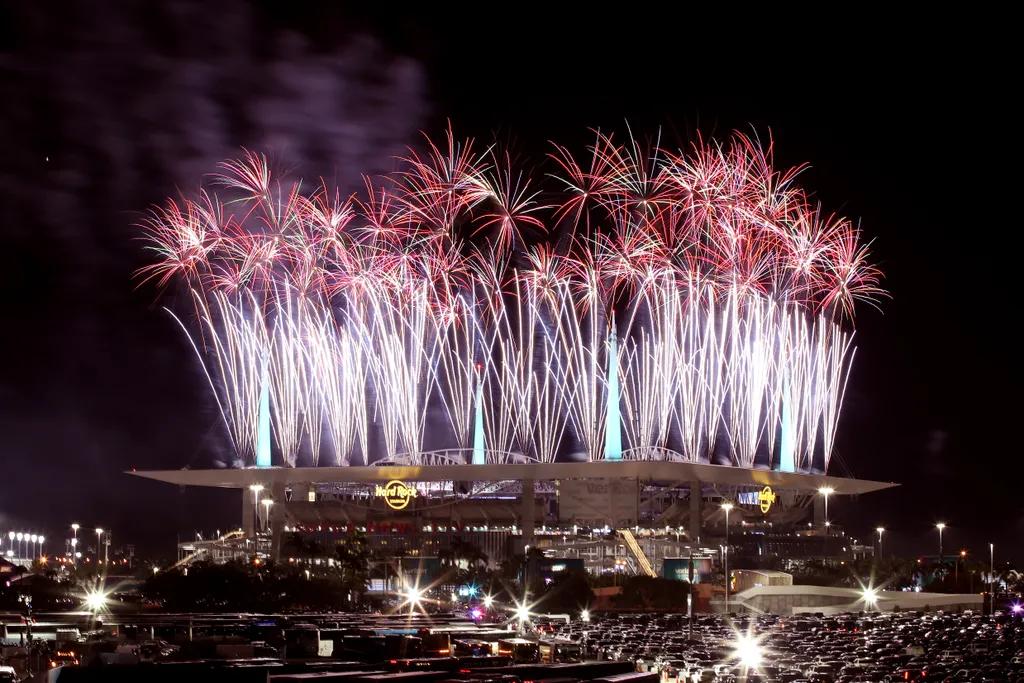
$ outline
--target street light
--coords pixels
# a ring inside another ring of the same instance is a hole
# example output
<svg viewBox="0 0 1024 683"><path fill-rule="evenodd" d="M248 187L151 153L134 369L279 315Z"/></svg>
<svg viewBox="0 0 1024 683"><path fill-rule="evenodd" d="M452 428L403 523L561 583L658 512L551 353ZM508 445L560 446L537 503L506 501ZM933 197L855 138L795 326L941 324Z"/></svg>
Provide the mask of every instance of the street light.
<svg viewBox="0 0 1024 683"><path fill-rule="evenodd" d="M993 584L995 579L994 568L994 543L990 543L990 570L989 585L991 598L990 599L994 598L995 594L993 588Z"/></svg>
<svg viewBox="0 0 1024 683"><path fill-rule="evenodd" d="M823 495L824 499L824 519L826 523L826 527L828 526L827 522L829 521L828 506L829 496L836 491L832 487L824 486L817 490Z"/></svg>
<svg viewBox="0 0 1024 683"><path fill-rule="evenodd" d="M30 536L30 552L33 560L35 559L36 553L36 548L38 541L38 537L35 533Z"/></svg>
<svg viewBox="0 0 1024 683"><path fill-rule="evenodd" d="M729 612L729 598L730 578L728 565L729 543L729 513L734 507L731 502L724 502L721 506L725 513L726 520L725 539L725 544L723 553L725 578L725 609L727 615Z"/></svg>
<svg viewBox="0 0 1024 683"><path fill-rule="evenodd" d="M877 603L878 595L876 590L871 588L864 588L862 592L862 599L865 604L869 606L873 606Z"/></svg>
<svg viewBox="0 0 1024 683"><path fill-rule="evenodd" d="M735 646L734 655L745 669L756 669L762 664L762 650L760 646L754 638L748 635L739 635Z"/></svg>
<svg viewBox="0 0 1024 683"><path fill-rule="evenodd" d="M589 610L584 609L581 613L581 620L584 622L589 622L590 620L590 615Z"/></svg>
<svg viewBox="0 0 1024 683"><path fill-rule="evenodd" d="M269 521L270 509L274 501L270 499L264 499L262 502L265 508L265 521L264 526L265 530L269 531Z"/></svg>
<svg viewBox="0 0 1024 683"><path fill-rule="evenodd" d="M943 561L943 531L946 527L945 523L940 522L935 525L938 530L939 544L939 564L942 565Z"/></svg>
<svg viewBox="0 0 1024 683"><path fill-rule="evenodd" d="M43 548L45 540L44 536L40 535L38 538L38 556L43 557L44 555Z"/></svg>
<svg viewBox="0 0 1024 683"><path fill-rule="evenodd" d="M881 525L875 529L877 530L879 541L879 548L878 552L879 556L879 559L881 559L882 553L882 537L885 530Z"/></svg>
<svg viewBox="0 0 1024 683"><path fill-rule="evenodd" d="M254 495L254 510L255 518L254 523L256 532L259 532L259 499L260 493L264 488L264 486L260 484L253 484L249 487Z"/></svg>

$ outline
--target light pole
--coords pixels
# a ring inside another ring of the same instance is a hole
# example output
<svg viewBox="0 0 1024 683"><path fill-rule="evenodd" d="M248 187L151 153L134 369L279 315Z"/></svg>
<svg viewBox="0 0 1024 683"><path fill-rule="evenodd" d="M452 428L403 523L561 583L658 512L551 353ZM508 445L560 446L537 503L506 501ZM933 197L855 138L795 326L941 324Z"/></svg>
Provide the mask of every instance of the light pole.
<svg viewBox="0 0 1024 683"><path fill-rule="evenodd" d="M943 563L943 531L946 526L944 522L940 522L935 525L938 531L939 545L939 555L938 559L940 567Z"/></svg>
<svg viewBox="0 0 1024 683"><path fill-rule="evenodd" d="M23 541L24 535L21 531L16 534L16 539L18 546L16 553L16 557L20 559L22 555Z"/></svg>
<svg viewBox="0 0 1024 683"><path fill-rule="evenodd" d="M38 538L38 557L41 558L44 556L44 546L45 538L41 534Z"/></svg>
<svg viewBox="0 0 1024 683"><path fill-rule="evenodd" d="M829 539L830 523L828 511L829 496L835 491L832 487L824 486L819 488L819 492L824 496L824 520L825 542L825 561L828 562L829 552Z"/></svg>
<svg viewBox="0 0 1024 683"><path fill-rule="evenodd" d="M993 585L995 579L994 570L994 543L990 543L990 573L989 582L990 594L994 600L994 594L995 596Z"/></svg>
<svg viewBox="0 0 1024 683"><path fill-rule="evenodd" d="M72 523L70 526L73 532L73 537L71 541L71 560L74 565L76 547L77 545L77 532L80 527L79 523Z"/></svg>
<svg viewBox="0 0 1024 683"><path fill-rule="evenodd" d="M729 597L730 579L728 566L729 544L729 513L734 507L731 502L724 502L721 507L725 511L726 525L725 531L724 560L725 584L725 609L727 615L729 612Z"/></svg>
<svg viewBox="0 0 1024 683"><path fill-rule="evenodd" d="M265 508L265 512L264 529L268 532L270 531L269 522L270 509L274 501L270 499L264 499L262 502Z"/></svg>
<svg viewBox="0 0 1024 683"><path fill-rule="evenodd" d="M823 495L824 499L824 520L827 526L827 522L829 521L828 506L829 496L834 493L834 489L830 487L824 486L817 491Z"/></svg>
<svg viewBox="0 0 1024 683"><path fill-rule="evenodd" d="M96 555L97 567L100 563L100 550L103 532L105 531L101 528L96 528L95 532L97 536L97 542Z"/></svg>
<svg viewBox="0 0 1024 683"><path fill-rule="evenodd" d="M955 584L958 584L958 571L960 562L963 561L965 566L965 573L966 571L966 550L961 550L959 555L959 559L956 560L955 571Z"/></svg>
<svg viewBox="0 0 1024 683"><path fill-rule="evenodd" d="M10 542L10 546L9 551L12 556L15 554L14 551L16 535L17 535L15 531L10 531L8 535Z"/></svg>
<svg viewBox="0 0 1024 683"><path fill-rule="evenodd" d="M36 556L36 550L38 541L38 537L35 533L30 536L30 543L29 552L31 555L31 559L34 560Z"/></svg>
<svg viewBox="0 0 1024 683"><path fill-rule="evenodd" d="M259 496L264 487L260 484L253 484L249 487L254 495L254 513L255 517L254 522L254 531L258 536L259 528Z"/></svg>
<svg viewBox="0 0 1024 683"><path fill-rule="evenodd" d="M878 548L879 560L882 556L882 542L883 534L885 530L883 526L878 526L876 530L878 534Z"/></svg>

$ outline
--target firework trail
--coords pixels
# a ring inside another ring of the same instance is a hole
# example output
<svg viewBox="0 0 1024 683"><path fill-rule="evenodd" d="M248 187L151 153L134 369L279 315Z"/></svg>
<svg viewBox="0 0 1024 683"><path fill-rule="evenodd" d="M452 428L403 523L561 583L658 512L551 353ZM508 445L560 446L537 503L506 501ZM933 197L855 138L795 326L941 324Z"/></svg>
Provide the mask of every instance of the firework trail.
<svg viewBox="0 0 1024 683"><path fill-rule="evenodd" d="M266 157L252 153L223 165L213 182L219 188L154 209L142 227L156 261L139 274L161 286L182 281L191 293L196 324L179 317L202 361L239 459L252 463L257 449L260 395L270 392L275 453L283 465L372 462L423 452L429 412L443 413L450 448L466 454L478 429L483 431L488 461L604 458L611 406L620 405L627 457L730 463L741 467L775 466L788 457L801 469L828 467L853 354L852 333L846 331L858 302L876 303L885 293L859 229L846 219L821 213L794 182L800 169L776 172L768 149L743 134L674 152L628 137L622 142L602 133L581 162L560 146L554 149L554 191L536 186L496 149L474 152L475 143L448 135L443 145L428 141L423 154L410 153L394 176L368 183L363 197L343 198L323 185L310 191L277 180Z"/></svg>

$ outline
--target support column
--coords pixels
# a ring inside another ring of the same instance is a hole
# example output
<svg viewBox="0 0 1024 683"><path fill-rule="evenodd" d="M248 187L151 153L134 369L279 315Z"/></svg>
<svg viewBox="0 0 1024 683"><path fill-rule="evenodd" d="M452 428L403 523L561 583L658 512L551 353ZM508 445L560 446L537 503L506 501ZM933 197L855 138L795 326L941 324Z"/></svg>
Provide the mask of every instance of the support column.
<svg viewBox="0 0 1024 683"><path fill-rule="evenodd" d="M286 518L285 512L286 498L284 483L275 483L271 489L273 504L270 509L270 516L269 520L271 540L269 553L273 562L277 564L280 560L282 544L284 523Z"/></svg>
<svg viewBox="0 0 1024 683"><path fill-rule="evenodd" d="M813 523L815 529L823 532L825 528L825 499L823 495L813 495Z"/></svg>
<svg viewBox="0 0 1024 683"><path fill-rule="evenodd" d="M250 539L255 539L256 525L254 502L254 494L247 488L241 489L242 517L241 527L246 537Z"/></svg>
<svg viewBox="0 0 1024 683"><path fill-rule="evenodd" d="M521 522L522 532L519 551L524 553L527 546L533 546L535 541L535 483L533 479L522 479Z"/></svg>
<svg viewBox="0 0 1024 683"><path fill-rule="evenodd" d="M690 496L690 506L689 535L691 542L699 542L702 534L702 493L701 482L695 479L690 482L689 494Z"/></svg>

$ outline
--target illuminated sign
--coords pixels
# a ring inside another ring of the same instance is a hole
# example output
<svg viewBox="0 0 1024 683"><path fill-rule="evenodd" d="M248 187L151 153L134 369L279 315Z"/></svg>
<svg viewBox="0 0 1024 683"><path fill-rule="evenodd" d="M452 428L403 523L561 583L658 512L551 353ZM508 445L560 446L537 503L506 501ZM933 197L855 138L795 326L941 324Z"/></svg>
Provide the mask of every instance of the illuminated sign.
<svg viewBox="0 0 1024 683"><path fill-rule="evenodd" d="M382 486L376 484L374 497L383 498L389 507L395 510L402 510L408 506L410 500L417 497L418 491L402 482L397 480L393 480Z"/></svg>
<svg viewBox="0 0 1024 683"><path fill-rule="evenodd" d="M563 564L556 564L551 566L550 571L553 572L560 572L565 571L567 565Z"/></svg>
<svg viewBox="0 0 1024 683"><path fill-rule="evenodd" d="M776 495L770 486L765 486L760 492L758 498L761 512L764 514L768 513L772 506L776 501Z"/></svg>

